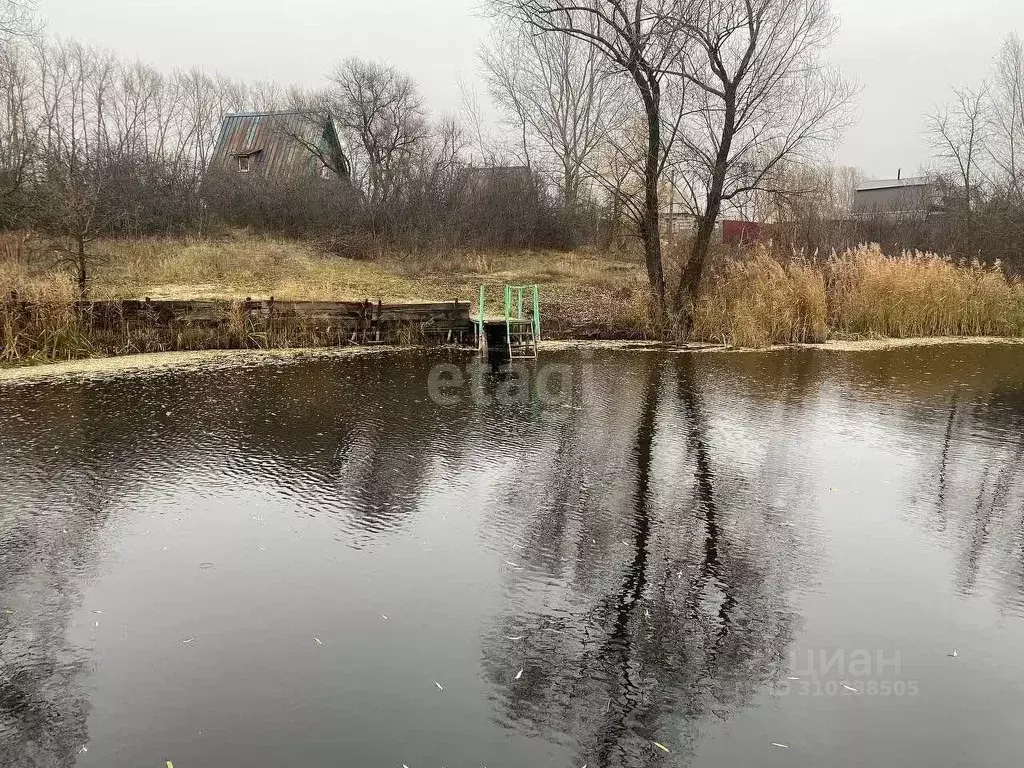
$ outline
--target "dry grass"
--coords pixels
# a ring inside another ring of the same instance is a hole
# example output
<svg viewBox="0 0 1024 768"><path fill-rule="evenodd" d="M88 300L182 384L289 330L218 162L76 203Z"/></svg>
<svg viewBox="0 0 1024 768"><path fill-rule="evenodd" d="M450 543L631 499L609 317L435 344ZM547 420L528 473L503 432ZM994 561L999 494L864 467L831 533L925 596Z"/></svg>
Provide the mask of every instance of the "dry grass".
<svg viewBox="0 0 1024 768"><path fill-rule="evenodd" d="M320 253L312 245L290 240L239 235L221 240L186 240L167 238L102 242L95 247L103 257L91 288L95 298L267 298L306 300L380 300L385 302L469 300L475 304L481 282L497 287L488 292L488 312L500 313L501 284L540 284L544 327L549 334L571 335L592 327L613 335L636 335L646 328L646 293L641 264L626 257L609 257L605 254L528 251L499 253L443 252L428 254L389 254L372 261L356 260Z"/></svg>
<svg viewBox="0 0 1024 768"><path fill-rule="evenodd" d="M262 298L329 300L476 300L480 283L494 284L487 312L500 312L500 284L541 284L544 334L548 337L652 338L659 334L652 322L642 263L629 257L575 252L389 254L368 262L322 254L312 245L288 240L238 235L218 240L159 238L98 243L94 249L100 257L91 282L92 295L97 299L158 298ZM1005 277L1000 268L958 263L929 254L909 253L890 258L869 245L820 261L778 258L763 247L744 260L728 262L708 277L695 317L694 338L745 347L762 347L778 343L823 341L828 337L908 337L946 335L1024 336L1024 286ZM125 352L165 348L165 340L140 336L109 343L89 333L88 324L72 310L76 286L67 274L38 271L17 244L0 239L0 364L81 357L112 349ZM228 340L176 339L170 348L197 349L228 344ZM2 299L14 291L38 310L16 312ZM251 346L252 329L238 328L239 343Z"/></svg>
<svg viewBox="0 0 1024 768"><path fill-rule="evenodd" d="M89 336L73 307L77 290L74 282L68 274L40 274L31 269L28 262L20 253L6 249L5 257L0 259L0 364L6 364L71 359L88 356L94 352ZM28 312L16 311L15 303L4 300L15 295L33 308Z"/></svg>

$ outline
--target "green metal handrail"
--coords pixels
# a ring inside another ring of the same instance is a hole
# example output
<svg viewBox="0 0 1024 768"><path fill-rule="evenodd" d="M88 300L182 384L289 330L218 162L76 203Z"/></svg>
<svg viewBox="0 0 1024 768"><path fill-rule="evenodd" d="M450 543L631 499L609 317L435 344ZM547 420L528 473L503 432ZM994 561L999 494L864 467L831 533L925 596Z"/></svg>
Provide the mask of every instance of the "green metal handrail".
<svg viewBox="0 0 1024 768"><path fill-rule="evenodd" d="M511 355L511 341L512 337L511 326L512 322L522 322L528 319L524 312L528 295L532 298L532 317L528 318L532 321L535 341L540 341L541 330L539 296L539 286L535 284L531 285L514 285L506 284L504 288L503 305L503 312L506 329L506 339L509 345ZM479 289L477 327L478 339L483 339L485 332L485 320L486 284L481 284Z"/></svg>
<svg viewBox="0 0 1024 768"><path fill-rule="evenodd" d="M484 320L485 292L486 285L481 283L479 290L478 314L477 319L478 346L482 346L485 331Z"/></svg>

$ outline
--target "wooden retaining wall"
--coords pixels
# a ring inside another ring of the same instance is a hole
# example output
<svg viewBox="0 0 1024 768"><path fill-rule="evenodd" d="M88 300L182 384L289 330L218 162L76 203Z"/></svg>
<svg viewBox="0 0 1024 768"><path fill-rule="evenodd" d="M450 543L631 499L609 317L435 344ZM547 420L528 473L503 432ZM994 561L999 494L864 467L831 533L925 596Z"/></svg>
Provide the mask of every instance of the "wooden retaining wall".
<svg viewBox="0 0 1024 768"><path fill-rule="evenodd" d="M99 301L79 304L79 309L96 330L118 330L129 324L138 327L189 328L243 327L249 333L315 334L332 338L339 344L460 343L471 343L474 326L470 319L470 303L465 301L386 304L380 302L312 301L282 301L271 298L267 300L246 299L238 302L210 300L173 300Z"/></svg>
<svg viewBox="0 0 1024 768"><path fill-rule="evenodd" d="M53 328L75 332L65 334L95 352L122 354L131 352L227 348L268 348L381 344L473 344L474 334L469 302L463 301L386 304L379 302L246 300L131 300L80 302L74 305L50 306L21 301L17 296L0 297L0 316L22 349L13 358L32 352L33 345L54 337ZM85 354L88 350L78 350L75 355Z"/></svg>

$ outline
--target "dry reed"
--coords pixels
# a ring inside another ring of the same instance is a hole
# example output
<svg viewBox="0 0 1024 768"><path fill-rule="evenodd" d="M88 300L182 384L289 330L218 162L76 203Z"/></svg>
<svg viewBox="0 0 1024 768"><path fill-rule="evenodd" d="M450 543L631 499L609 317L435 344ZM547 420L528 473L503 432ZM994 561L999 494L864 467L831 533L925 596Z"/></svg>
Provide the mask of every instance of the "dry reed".
<svg viewBox="0 0 1024 768"><path fill-rule="evenodd" d="M782 264L761 247L757 247L748 259L729 262L716 274L710 276L695 310L693 336L698 339L746 347L759 347L792 342L823 342L828 334L825 282L822 272L812 263L800 260Z"/></svg>
<svg viewBox="0 0 1024 768"><path fill-rule="evenodd" d="M821 261L802 258L778 259L763 247L756 248L748 258L728 263L709 278L695 312L694 338L745 347L762 347L780 343L824 341L828 336L904 338L938 336L1024 336L1024 288L1018 280L1005 275L999 264L965 263L928 253L907 252L887 257L877 245L863 245Z"/></svg>
<svg viewBox="0 0 1024 768"><path fill-rule="evenodd" d="M1024 333L1024 290L1018 280L1007 278L998 264L987 267L976 262L964 263L927 253L907 252L891 257L884 255L877 246L863 246L831 258L826 265L830 304L829 321L833 331L853 335L896 337L955 336L1018 336Z"/></svg>

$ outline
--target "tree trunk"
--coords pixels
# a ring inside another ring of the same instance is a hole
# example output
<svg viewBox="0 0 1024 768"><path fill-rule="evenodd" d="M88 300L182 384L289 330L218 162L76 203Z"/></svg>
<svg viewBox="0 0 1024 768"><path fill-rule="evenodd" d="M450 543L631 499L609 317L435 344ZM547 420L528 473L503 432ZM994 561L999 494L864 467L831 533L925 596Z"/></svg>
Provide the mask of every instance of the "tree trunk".
<svg viewBox="0 0 1024 768"><path fill-rule="evenodd" d="M79 298L83 301L87 299L87 263L84 238L80 236L76 238L77 242L77 260L76 267Z"/></svg>
<svg viewBox="0 0 1024 768"><path fill-rule="evenodd" d="M604 246L604 251L611 251L616 244L616 240L619 230L619 224L621 216L621 206L620 195L621 193L618 182L614 191L612 203L612 209L608 226L608 231Z"/></svg>
<svg viewBox="0 0 1024 768"><path fill-rule="evenodd" d="M734 92L727 92L725 112L721 138L713 169L704 212L699 219L697 232L685 268L681 271L679 287L676 297L675 308L681 315L683 337L688 338L692 332L695 308L714 230L720 213L735 126L736 113Z"/></svg>
<svg viewBox="0 0 1024 768"><path fill-rule="evenodd" d="M676 299L676 310L681 313L683 337L688 338L692 330L694 319L694 311L713 234L720 208L720 198L716 204L711 203L712 194L709 194L709 204L699 221L698 227L689 258L681 274L679 290Z"/></svg>
<svg viewBox="0 0 1024 768"><path fill-rule="evenodd" d="M648 124L648 145L644 172L645 192L645 202L640 234L644 248L645 260L651 293L654 300L659 322L664 319L665 305L665 284L662 259L659 225L659 164L661 147L660 136L660 112L658 95L655 93L645 100Z"/></svg>

